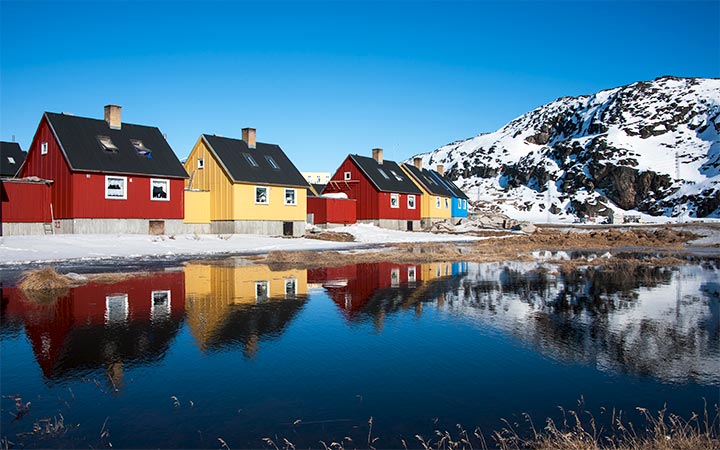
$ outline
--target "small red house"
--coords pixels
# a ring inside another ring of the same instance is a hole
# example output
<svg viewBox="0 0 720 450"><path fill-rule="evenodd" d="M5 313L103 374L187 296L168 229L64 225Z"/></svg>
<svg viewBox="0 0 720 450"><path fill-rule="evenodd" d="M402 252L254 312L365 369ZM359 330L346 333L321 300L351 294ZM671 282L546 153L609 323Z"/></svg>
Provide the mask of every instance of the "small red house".
<svg viewBox="0 0 720 450"><path fill-rule="evenodd" d="M21 178L33 176L52 181L51 206L56 233L151 233L156 234L181 232L184 213L184 181L188 176L182 165L158 128L121 122L121 106L107 105L105 109L105 120L99 120L46 112L41 120L20 173Z"/></svg>
<svg viewBox="0 0 720 450"><path fill-rule="evenodd" d="M0 235L33 234L40 234L44 232L44 224L51 226L52 216L51 205L51 196L52 182L35 178L28 179L18 178L0 178Z"/></svg>
<svg viewBox="0 0 720 450"><path fill-rule="evenodd" d="M418 187L410 180L405 172L395 162L383 159L383 149L374 149L372 158L364 157L357 155L350 155L345 159L326 186L323 193L343 192L351 199L356 199L357 217L358 223L371 223L381 227L400 230L412 230L420 228L420 197L422 193Z"/></svg>
<svg viewBox="0 0 720 450"><path fill-rule="evenodd" d="M323 196L317 197L307 197L307 209L308 215L312 215L312 224L324 227L342 226L356 223L356 215L357 211L356 207L357 201L353 199Z"/></svg>

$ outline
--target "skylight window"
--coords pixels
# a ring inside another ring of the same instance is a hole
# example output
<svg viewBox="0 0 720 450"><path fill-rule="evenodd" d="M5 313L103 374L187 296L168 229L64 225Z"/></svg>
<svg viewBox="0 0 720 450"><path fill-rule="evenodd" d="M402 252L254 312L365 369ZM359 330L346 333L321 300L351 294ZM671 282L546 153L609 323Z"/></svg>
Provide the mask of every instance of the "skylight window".
<svg viewBox="0 0 720 450"><path fill-rule="evenodd" d="M382 169L378 168L378 170L383 177L389 180L390 179L389 177Z"/></svg>
<svg viewBox="0 0 720 450"><path fill-rule="evenodd" d="M118 150L118 148L109 137L105 136L97 136L97 139L101 146L104 151L111 153L116 153Z"/></svg>
<svg viewBox="0 0 720 450"><path fill-rule="evenodd" d="M243 155L249 164L254 167L259 167L258 163L255 160L249 153L243 153Z"/></svg>
<svg viewBox="0 0 720 450"><path fill-rule="evenodd" d="M401 181L403 181L402 177L401 177L393 170L391 170L391 172L396 179L396 180Z"/></svg>
<svg viewBox="0 0 720 450"><path fill-rule="evenodd" d="M134 140L130 139L131 143L135 149L138 155L145 156L148 158L152 158L152 150L146 147L145 147L144 143L140 140Z"/></svg>
<svg viewBox="0 0 720 450"><path fill-rule="evenodd" d="M10 164L15 164L15 160L14 158L9 156L10 157L7 157L8 160Z"/></svg>
<svg viewBox="0 0 720 450"><path fill-rule="evenodd" d="M272 167L274 169L279 170L280 168L278 165L271 156L267 155L265 157L268 162Z"/></svg>

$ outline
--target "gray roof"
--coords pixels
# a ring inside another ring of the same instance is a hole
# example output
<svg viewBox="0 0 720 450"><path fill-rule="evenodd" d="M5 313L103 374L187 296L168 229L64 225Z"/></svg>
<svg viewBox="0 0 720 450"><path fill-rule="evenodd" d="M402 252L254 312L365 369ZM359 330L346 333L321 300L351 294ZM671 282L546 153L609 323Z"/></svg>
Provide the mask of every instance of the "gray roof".
<svg viewBox="0 0 720 450"><path fill-rule="evenodd" d="M182 165L158 128L146 126L123 123L120 129L112 129L105 120L100 120L46 112L45 115L60 144L62 150L72 170L81 171L158 176L173 178L187 178L188 176ZM108 150L100 143L109 141L114 148Z"/></svg>
<svg viewBox="0 0 720 450"><path fill-rule="evenodd" d="M0 176L12 177L16 176L25 159L27 153L23 151L18 143L14 142L0 142Z"/></svg>
<svg viewBox="0 0 720 450"><path fill-rule="evenodd" d="M422 194L422 192L400 167L394 161L384 160L381 165L373 158L356 155L349 156L379 191L413 194Z"/></svg>
<svg viewBox="0 0 720 450"><path fill-rule="evenodd" d="M429 172L443 183L446 184L445 185L452 194L453 197L463 199L469 199L465 193L453 182L446 176L441 174L434 170L430 170Z"/></svg>
<svg viewBox="0 0 720 450"><path fill-rule="evenodd" d="M309 185L303 176L278 145L263 143L257 143L255 148L249 148L246 142L242 140L204 134L202 136L230 176L236 182L266 184L307 188Z"/></svg>
<svg viewBox="0 0 720 450"><path fill-rule="evenodd" d="M433 177L427 169L419 169L415 166L410 164L403 164L403 167L410 172L415 179L430 193L436 195L448 197L453 197L453 195L443 183Z"/></svg>

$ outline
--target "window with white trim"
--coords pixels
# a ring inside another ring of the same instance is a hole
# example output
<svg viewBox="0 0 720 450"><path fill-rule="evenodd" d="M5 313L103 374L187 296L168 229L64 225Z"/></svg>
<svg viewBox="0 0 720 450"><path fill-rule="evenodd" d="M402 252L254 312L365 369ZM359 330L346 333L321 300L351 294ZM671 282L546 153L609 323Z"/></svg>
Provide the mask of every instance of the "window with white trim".
<svg viewBox="0 0 720 450"><path fill-rule="evenodd" d="M151 200L156 201L170 201L170 181L166 179L151 179L150 188L150 195Z"/></svg>
<svg viewBox="0 0 720 450"><path fill-rule="evenodd" d="M130 141L131 143L135 149L137 154L141 156L147 157L149 159L153 158L152 157L152 150L145 146L143 142L141 140L131 139Z"/></svg>
<svg viewBox="0 0 720 450"><path fill-rule="evenodd" d="M285 290L285 296L288 297L292 297L297 295L297 280L294 278L289 278L284 280Z"/></svg>
<svg viewBox="0 0 720 450"><path fill-rule="evenodd" d="M197 161L197 168L199 169L203 169L204 167L204 159L202 158L198 158Z"/></svg>
<svg viewBox="0 0 720 450"><path fill-rule="evenodd" d="M171 307L171 290L160 290L158 291L152 291L151 296L151 321L155 322L156 321L165 320L170 317Z"/></svg>
<svg viewBox="0 0 720 450"><path fill-rule="evenodd" d="M256 302L268 300L270 295L269 290L269 281L256 281L255 286Z"/></svg>
<svg viewBox="0 0 720 450"><path fill-rule="evenodd" d="M416 209L416 196L414 195L408 195L407 199L408 201L407 205L408 209Z"/></svg>
<svg viewBox="0 0 720 450"><path fill-rule="evenodd" d="M407 269L408 282L411 283L417 282L416 281L416 267L412 266Z"/></svg>
<svg viewBox="0 0 720 450"><path fill-rule="evenodd" d="M106 301L104 317L106 324L125 323L129 315L128 294L117 294L106 296Z"/></svg>
<svg viewBox="0 0 720 450"><path fill-rule="evenodd" d="M398 268L392 268L391 271L391 287L399 287L400 283L400 269Z"/></svg>
<svg viewBox="0 0 720 450"><path fill-rule="evenodd" d="M441 208L441 200L439 196L436 196L436 208Z"/></svg>
<svg viewBox="0 0 720 450"><path fill-rule="evenodd" d="M15 159L13 157L9 156L7 158L10 164L15 164Z"/></svg>
<svg viewBox="0 0 720 450"><path fill-rule="evenodd" d="M449 204L450 199L446 197L445 197L444 201L445 205L444 204L445 209L449 209L450 203Z"/></svg>
<svg viewBox="0 0 720 450"><path fill-rule="evenodd" d="M399 208L399 194L395 193L391 193L390 200L390 207L393 208Z"/></svg>
<svg viewBox="0 0 720 450"><path fill-rule="evenodd" d="M48 152L48 142L42 142L40 147L41 151L41 155L46 155Z"/></svg>
<svg viewBox="0 0 720 450"><path fill-rule="evenodd" d="M291 188L286 188L284 191L284 204L287 205L297 205L296 196L296 190Z"/></svg>
<svg viewBox="0 0 720 450"><path fill-rule="evenodd" d="M127 177L123 176L111 176L109 175L105 177L105 199L119 199L123 200L127 199Z"/></svg>
<svg viewBox="0 0 720 450"><path fill-rule="evenodd" d="M255 187L255 203L258 204L269 204L269 188L267 187L262 186L259 186Z"/></svg>
<svg viewBox="0 0 720 450"><path fill-rule="evenodd" d="M351 180L352 174L351 176L351 172L347 171L349 172L344 172L344 180Z"/></svg>

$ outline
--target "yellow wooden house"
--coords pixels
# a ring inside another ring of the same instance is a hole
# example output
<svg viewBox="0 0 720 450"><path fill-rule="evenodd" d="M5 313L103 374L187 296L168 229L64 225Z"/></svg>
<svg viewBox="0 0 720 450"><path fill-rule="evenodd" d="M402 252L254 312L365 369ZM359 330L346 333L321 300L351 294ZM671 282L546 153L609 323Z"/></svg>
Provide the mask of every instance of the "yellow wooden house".
<svg viewBox="0 0 720 450"><path fill-rule="evenodd" d="M185 305L186 315L190 331L202 351L211 351L236 346L241 347L246 357L254 357L262 341L271 339L281 334L303 307L307 298L307 269L273 271L266 265L226 266L199 264L189 264L184 267L186 300Z"/></svg>
<svg viewBox="0 0 720 450"><path fill-rule="evenodd" d="M424 229L430 227L433 223L451 218L453 194L426 169L422 169L422 162L421 158L414 158L412 166L404 163L400 165L402 169L417 186L422 192L420 199L421 225Z"/></svg>
<svg viewBox="0 0 720 450"><path fill-rule="evenodd" d="M207 192L205 196L197 196L198 201L186 204L186 223L210 223L210 233L243 233L273 235L300 236L305 232L307 208L306 204L308 184L302 175L278 145L256 142L256 129L246 127L242 132L242 139L237 139L205 134L200 136L185 163L185 169L190 175L186 188L195 192ZM208 202L209 206L198 202Z"/></svg>

